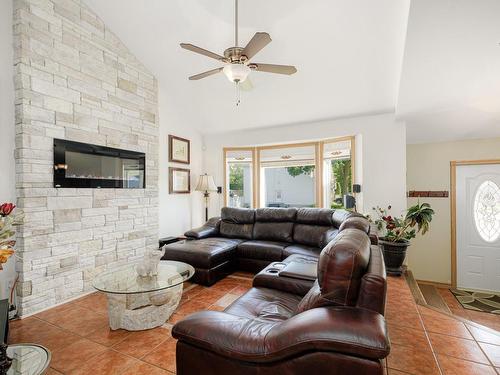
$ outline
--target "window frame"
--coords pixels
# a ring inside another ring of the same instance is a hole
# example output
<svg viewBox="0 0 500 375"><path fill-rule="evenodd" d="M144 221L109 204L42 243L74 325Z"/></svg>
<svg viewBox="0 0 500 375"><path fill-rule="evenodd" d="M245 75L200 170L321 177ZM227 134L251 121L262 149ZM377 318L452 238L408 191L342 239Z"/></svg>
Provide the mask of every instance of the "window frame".
<svg viewBox="0 0 500 375"><path fill-rule="evenodd" d="M224 201L224 206L227 206L228 200L228 171L227 154L232 151L250 151L252 154L252 160L251 164L252 172L252 208L261 208L261 174L260 155L263 150L300 147L308 147L313 146L315 150L315 168L316 172L315 181L315 207L325 208L325 201L324 154L324 144L350 141L352 184L357 184L356 167L356 147L355 136L343 136L345 137L330 138L314 141L267 145L263 146L227 147L223 147L223 169L224 183L223 187Z"/></svg>

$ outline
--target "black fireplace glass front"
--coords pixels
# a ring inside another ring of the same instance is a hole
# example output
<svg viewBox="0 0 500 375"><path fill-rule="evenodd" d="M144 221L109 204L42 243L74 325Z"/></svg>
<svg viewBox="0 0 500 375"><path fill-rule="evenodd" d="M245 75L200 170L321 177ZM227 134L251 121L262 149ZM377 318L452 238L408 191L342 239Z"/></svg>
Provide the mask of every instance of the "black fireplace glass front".
<svg viewBox="0 0 500 375"><path fill-rule="evenodd" d="M54 187L59 188L69 187L76 188L124 188L137 189L145 187L145 154L136 152L58 139L54 139Z"/></svg>

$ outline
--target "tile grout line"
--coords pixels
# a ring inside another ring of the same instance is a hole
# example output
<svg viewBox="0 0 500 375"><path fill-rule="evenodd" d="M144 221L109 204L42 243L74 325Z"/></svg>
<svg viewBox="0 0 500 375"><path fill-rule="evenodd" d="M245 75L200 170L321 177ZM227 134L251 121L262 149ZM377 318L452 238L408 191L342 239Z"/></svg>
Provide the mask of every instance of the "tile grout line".
<svg viewBox="0 0 500 375"><path fill-rule="evenodd" d="M123 353L113 348L108 348L111 350L119 354L135 360L146 364L159 369L166 371L166 372L171 374L175 374L176 373L165 369L161 367L145 361L141 358L137 358L132 356L125 353ZM123 371L127 371L127 368L126 370Z"/></svg>
<svg viewBox="0 0 500 375"><path fill-rule="evenodd" d="M437 366L438 370L441 375L444 375L443 370L442 372L441 366L438 359L431 340L427 331L427 328L423 319L420 311L418 308L418 304L415 303L415 308L419 318L420 322L421 323L424 330L424 333L428 342L428 344L430 348L435 362Z"/></svg>
<svg viewBox="0 0 500 375"><path fill-rule="evenodd" d="M464 324L471 335L473 337L474 341L481 351L493 368L494 370L498 372L494 364L487 353L485 351L480 344L476 339L473 333L466 324Z"/></svg>
<svg viewBox="0 0 500 375"><path fill-rule="evenodd" d="M459 319L453 314L444 313L438 309L432 308L431 310L444 315L452 318L463 324L466 328L470 335L471 335L472 339L467 339L465 340L473 341L478 345L481 351L491 365L495 371L497 371L494 365L479 343L477 341L467 325L464 321L466 319ZM443 375L439 361L437 357L435 352L426 327L424 322L422 316L423 315L418 308L418 306L431 307L428 305L420 305L416 302L417 308L417 312L424 328L425 334L429 342L430 347L441 374ZM482 365L488 366L487 364L480 362L473 361L468 359L452 356L451 355L441 354L441 355L466 361ZM449 337L460 338L450 335L444 335ZM473 322L474 323L477 325L477 323Z"/></svg>

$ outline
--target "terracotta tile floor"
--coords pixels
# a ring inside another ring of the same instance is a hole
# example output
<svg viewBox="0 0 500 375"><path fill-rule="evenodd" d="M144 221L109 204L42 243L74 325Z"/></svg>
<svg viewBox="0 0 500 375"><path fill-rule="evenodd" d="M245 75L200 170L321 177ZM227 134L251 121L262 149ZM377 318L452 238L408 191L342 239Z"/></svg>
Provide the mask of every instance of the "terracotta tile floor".
<svg viewBox="0 0 500 375"><path fill-rule="evenodd" d="M187 283L181 304L177 311L163 327L141 332L110 331L107 324L106 296L96 293L25 319L12 322L10 342L35 342L46 346L52 351L53 357L49 374L86 374L155 375L175 373L175 340L170 336L171 325L188 314L203 309L222 310L251 287L251 274L237 273L208 288ZM466 322L433 309L416 305L404 278L389 278L387 309L386 317L392 345L391 355L384 362L388 375L423 374L458 375L463 374L476 375L500 374L500 333L472 322Z"/></svg>
<svg viewBox="0 0 500 375"><path fill-rule="evenodd" d="M466 309L460 304L450 290L446 288L437 288L438 293L439 293L452 313L458 316L488 327L498 331L500 331L500 315Z"/></svg>

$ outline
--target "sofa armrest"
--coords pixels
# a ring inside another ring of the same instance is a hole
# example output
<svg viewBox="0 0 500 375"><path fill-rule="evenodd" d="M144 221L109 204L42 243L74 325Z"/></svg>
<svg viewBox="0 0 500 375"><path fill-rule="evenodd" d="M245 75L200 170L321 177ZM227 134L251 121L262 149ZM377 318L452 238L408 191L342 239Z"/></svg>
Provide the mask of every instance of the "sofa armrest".
<svg viewBox="0 0 500 375"><path fill-rule="evenodd" d="M368 234L370 233L370 222L365 217L356 215L357 216L352 216L348 218L340 225L339 230L339 231L343 231L345 229L351 228L358 229Z"/></svg>
<svg viewBox="0 0 500 375"><path fill-rule="evenodd" d="M267 271L274 267L275 262L273 262L257 274L253 279L252 286L255 287L267 288L281 291L301 296L305 296L309 290L310 290L314 283L313 281L289 277L280 276L279 273L271 273ZM286 263L288 259L292 258L293 260L294 254L283 261Z"/></svg>
<svg viewBox="0 0 500 375"><path fill-rule="evenodd" d="M325 248L326 246L338 236L339 232L339 230L335 228L333 228L326 231L325 232L322 237L320 245L321 249Z"/></svg>
<svg viewBox="0 0 500 375"><path fill-rule="evenodd" d="M187 343L233 359L252 362L271 362L292 357L315 350L336 352L376 360L384 358L389 354L390 346L383 316L371 311L345 307L322 307L303 312L283 322L269 322L234 316L223 312L205 311L192 314L174 326L172 332L173 337Z"/></svg>
<svg viewBox="0 0 500 375"><path fill-rule="evenodd" d="M221 220L220 217L215 217L209 219L203 226L196 228L190 230L184 233L185 236L192 239L200 239L217 236L219 233L219 229Z"/></svg>

